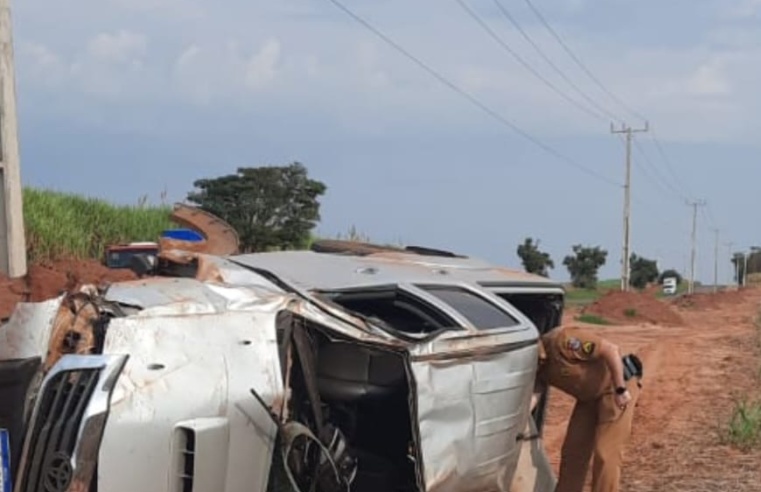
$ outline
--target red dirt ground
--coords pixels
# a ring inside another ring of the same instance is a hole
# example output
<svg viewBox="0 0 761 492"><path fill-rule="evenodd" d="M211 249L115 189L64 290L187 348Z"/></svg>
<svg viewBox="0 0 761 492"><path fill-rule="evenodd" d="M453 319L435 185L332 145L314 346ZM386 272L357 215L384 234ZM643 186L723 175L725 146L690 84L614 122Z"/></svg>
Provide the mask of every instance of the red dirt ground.
<svg viewBox="0 0 761 492"><path fill-rule="evenodd" d="M28 269L28 273L25 277L11 279L0 277L0 320L10 317L17 302L25 301L37 302L56 297L62 292L75 290L84 284L120 281L135 279L135 275L130 270L115 270L109 269L96 261L74 260L64 260L30 265Z"/></svg>
<svg viewBox="0 0 761 492"><path fill-rule="evenodd" d="M643 323L659 324L665 326L684 326L684 319L667 303L659 300L652 295L645 293L610 291L593 303L582 309L582 314L586 314L598 316L608 321L618 324L632 324Z"/></svg>
<svg viewBox="0 0 761 492"><path fill-rule="evenodd" d="M698 293L685 295L678 298L673 303L683 309L718 309L741 304L746 301L748 296L752 295L752 291L744 290L733 290L729 291L722 291L715 293Z"/></svg>
<svg viewBox="0 0 761 492"><path fill-rule="evenodd" d="M761 349L761 334L755 324L761 305L761 288L751 288L743 292L726 294L698 303L688 309L675 308L685 325L664 330L659 326L599 326L600 333L620 345L624 353L635 351L643 359L645 370L644 386L635 412L632 439L626 450L621 489L626 492L719 491L747 492L761 490L761 449L743 452L723 443L721 435L732 412L735 397L743 395L753 398L761 397ZM552 391L545 435L545 444L556 472L565 429L574 400L559 391Z"/></svg>

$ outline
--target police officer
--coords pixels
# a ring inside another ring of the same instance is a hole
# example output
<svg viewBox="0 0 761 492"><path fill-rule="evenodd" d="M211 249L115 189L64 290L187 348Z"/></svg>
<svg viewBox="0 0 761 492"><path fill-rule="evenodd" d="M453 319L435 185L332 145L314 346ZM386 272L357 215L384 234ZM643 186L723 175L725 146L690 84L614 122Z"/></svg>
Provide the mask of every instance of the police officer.
<svg viewBox="0 0 761 492"><path fill-rule="evenodd" d="M562 446L558 482L555 492L582 492L590 460L593 456L592 492L618 492L624 448L630 437L635 400L638 395L642 373L641 363L636 356L628 355L623 359L616 345L600 337L592 331L573 326L555 328L542 336L537 383L541 386L553 386L575 398L576 403L568 425L565 441ZM637 377L636 384L632 375Z"/></svg>

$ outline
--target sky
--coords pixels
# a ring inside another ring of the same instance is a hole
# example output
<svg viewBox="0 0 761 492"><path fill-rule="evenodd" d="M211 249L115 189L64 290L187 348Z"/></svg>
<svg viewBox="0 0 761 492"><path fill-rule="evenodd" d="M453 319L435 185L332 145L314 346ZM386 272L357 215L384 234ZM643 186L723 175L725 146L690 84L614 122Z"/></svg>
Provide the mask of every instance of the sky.
<svg viewBox="0 0 761 492"><path fill-rule="evenodd" d="M322 201L318 233L331 238L354 227L377 242L399 242L447 249L520 268L516 247L526 237L537 238L556 263L551 277L566 281L568 273L562 262L574 244L603 247L609 254L600 278L619 277L622 248L625 158L623 135L611 133L611 122L649 131L632 134L632 252L659 261L659 266L689 273L693 201L706 200L697 213L697 280L713 282L715 233L719 229L720 282L731 275L730 249L743 251L760 242L749 211L761 207L759 145L761 119L761 0L418 0L340 0L343 5L375 28L359 22L330 0L72 0L64 7L52 0L11 0L23 184L77 193L125 204L136 203L143 194L156 204L164 190L171 201L182 201L198 179L228 174L243 166L284 165L297 160L329 187Z"/></svg>

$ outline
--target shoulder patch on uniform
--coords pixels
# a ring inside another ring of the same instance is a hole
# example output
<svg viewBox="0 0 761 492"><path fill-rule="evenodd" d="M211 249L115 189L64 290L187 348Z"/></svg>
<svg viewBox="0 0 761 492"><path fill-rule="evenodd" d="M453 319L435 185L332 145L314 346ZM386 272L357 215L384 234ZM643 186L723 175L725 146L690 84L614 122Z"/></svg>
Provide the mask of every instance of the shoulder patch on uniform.
<svg viewBox="0 0 761 492"><path fill-rule="evenodd" d="M582 344L580 340L578 338L574 337L570 337L567 341L567 345L568 349L575 351L577 351L582 348Z"/></svg>
<svg viewBox="0 0 761 492"><path fill-rule="evenodd" d="M587 341L582 344L582 351L586 354L591 354L594 350L595 346L594 342Z"/></svg>

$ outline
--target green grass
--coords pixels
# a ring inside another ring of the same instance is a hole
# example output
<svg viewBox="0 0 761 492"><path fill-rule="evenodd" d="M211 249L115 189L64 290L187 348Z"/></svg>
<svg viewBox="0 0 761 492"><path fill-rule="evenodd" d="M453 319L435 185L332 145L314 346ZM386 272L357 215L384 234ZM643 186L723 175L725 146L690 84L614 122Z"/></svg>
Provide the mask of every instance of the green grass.
<svg viewBox="0 0 761 492"><path fill-rule="evenodd" d="M588 324L603 325L610 325L611 323L606 319L596 315L588 314L584 314L577 317L577 321Z"/></svg>
<svg viewBox="0 0 761 492"><path fill-rule="evenodd" d="M747 397L736 401L728 424L725 441L743 450L747 450L761 445L761 402L749 400Z"/></svg>
<svg viewBox="0 0 761 492"><path fill-rule="evenodd" d="M56 258L101 259L107 244L134 241L157 241L163 229L176 227L169 219L171 207L127 206L116 206L104 200L88 198L77 195L25 187L23 194L23 201L28 257L30 262Z"/></svg>
<svg viewBox="0 0 761 492"><path fill-rule="evenodd" d="M570 305L582 305L591 304L609 291L620 289L620 279L607 279L599 281L596 289L577 289L569 285L566 289L566 303Z"/></svg>
<svg viewBox="0 0 761 492"><path fill-rule="evenodd" d="M761 399L752 397L746 394L736 398L732 412L723 434L724 442L732 445L744 451L761 447ZM754 324L756 330L755 337L755 351L757 356L761 355L761 311L756 317ZM761 373L761 363L756 375L756 385L760 384L759 377ZM757 387L753 389L753 393L758 394Z"/></svg>

